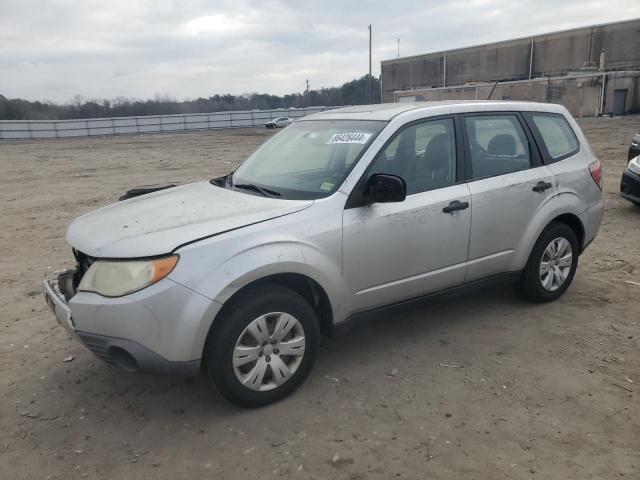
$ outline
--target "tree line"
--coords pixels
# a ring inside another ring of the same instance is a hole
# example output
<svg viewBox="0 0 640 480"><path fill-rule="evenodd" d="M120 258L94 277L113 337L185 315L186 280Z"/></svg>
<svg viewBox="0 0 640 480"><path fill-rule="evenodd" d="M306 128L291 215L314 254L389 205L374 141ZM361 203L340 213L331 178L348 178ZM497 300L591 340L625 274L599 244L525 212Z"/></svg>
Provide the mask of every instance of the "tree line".
<svg viewBox="0 0 640 480"><path fill-rule="evenodd" d="M156 96L152 99L139 100L120 97L110 100L85 100L77 95L71 103L59 104L46 101L31 101L20 99L8 99L0 94L0 120L31 120L114 117L195 113L240 110L288 108L299 108L307 106L334 106L368 104L368 84L369 74L336 87L324 88L302 93L294 93L281 96L258 93L254 93L236 96L230 94L218 95L192 100L179 101L169 96ZM380 103L380 88L379 79L371 76L371 103Z"/></svg>

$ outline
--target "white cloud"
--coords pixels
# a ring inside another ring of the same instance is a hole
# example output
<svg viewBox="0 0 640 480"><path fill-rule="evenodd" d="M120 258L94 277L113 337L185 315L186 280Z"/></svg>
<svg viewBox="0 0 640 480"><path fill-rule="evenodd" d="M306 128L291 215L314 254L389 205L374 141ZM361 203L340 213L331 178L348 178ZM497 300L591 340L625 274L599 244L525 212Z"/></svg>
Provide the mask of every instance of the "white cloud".
<svg viewBox="0 0 640 480"><path fill-rule="evenodd" d="M180 32L186 35L191 36L205 35L214 36L223 35L229 33L240 34L249 32L252 26L251 24L241 17L233 17L223 14L215 14L213 15L207 15L194 18L186 22L180 26Z"/></svg>

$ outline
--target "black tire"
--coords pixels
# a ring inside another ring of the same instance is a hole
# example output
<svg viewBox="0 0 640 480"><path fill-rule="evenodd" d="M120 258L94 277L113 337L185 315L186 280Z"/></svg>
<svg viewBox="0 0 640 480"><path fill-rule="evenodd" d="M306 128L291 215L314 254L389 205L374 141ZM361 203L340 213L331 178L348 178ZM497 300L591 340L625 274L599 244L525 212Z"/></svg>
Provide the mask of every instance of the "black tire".
<svg viewBox="0 0 640 480"><path fill-rule="evenodd" d="M304 298L290 289L277 285L264 285L251 287L231 300L231 304L226 307L222 317L216 320L217 325L207 343L205 368L208 375L224 398L237 405L245 407L257 407L273 403L289 395L303 383L311 370L317 348L319 325L316 313ZM251 322L261 316L273 312L284 312L296 318L304 331L304 354L298 367L288 380L271 390L265 391L256 391L244 386L236 376L233 365L233 352L237 341Z"/></svg>
<svg viewBox="0 0 640 480"><path fill-rule="evenodd" d="M519 280L515 285L516 289L523 297L532 302L541 303L553 301L560 297L567 289L571 283L575 274L577 268L579 251L579 245L577 237L572 228L563 223L557 222L553 222L543 231L533 248L525 268ZM564 238L569 242L572 253L572 262L571 267L567 276L563 283L555 291L550 291L543 286L540 276L540 267L545 250L550 243L556 238Z"/></svg>

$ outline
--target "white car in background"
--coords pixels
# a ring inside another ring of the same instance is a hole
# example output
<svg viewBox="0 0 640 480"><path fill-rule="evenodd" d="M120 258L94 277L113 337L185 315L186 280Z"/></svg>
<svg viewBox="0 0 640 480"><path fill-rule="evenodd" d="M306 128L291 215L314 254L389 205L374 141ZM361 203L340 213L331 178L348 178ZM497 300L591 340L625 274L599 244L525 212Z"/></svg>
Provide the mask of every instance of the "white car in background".
<svg viewBox="0 0 640 480"><path fill-rule="evenodd" d="M287 126L293 122L292 118L286 117L280 117L273 119L264 125L267 128L282 128Z"/></svg>

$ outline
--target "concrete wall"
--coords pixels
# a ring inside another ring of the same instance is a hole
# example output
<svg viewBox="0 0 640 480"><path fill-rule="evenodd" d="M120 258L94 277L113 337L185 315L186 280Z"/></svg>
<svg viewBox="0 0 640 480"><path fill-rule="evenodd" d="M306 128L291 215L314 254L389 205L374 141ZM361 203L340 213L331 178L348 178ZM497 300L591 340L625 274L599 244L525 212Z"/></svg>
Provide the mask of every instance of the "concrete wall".
<svg viewBox="0 0 640 480"><path fill-rule="evenodd" d="M472 100L476 99L483 100L490 98L494 100L520 100L563 104L575 117L596 116L602 113L607 114L612 111L614 94L615 89L626 89L627 93L625 110L629 113L640 111L640 72L616 72L607 74L604 105L601 105L603 75L567 77L543 78L530 80L494 83L484 83L476 85L432 88L421 88L396 92L390 101Z"/></svg>
<svg viewBox="0 0 640 480"><path fill-rule="evenodd" d="M635 113L640 112L640 71L633 76L627 75L618 72L608 73L605 92L604 113L607 114L612 111L615 92L618 89L627 89L625 109L628 113Z"/></svg>
<svg viewBox="0 0 640 480"><path fill-rule="evenodd" d="M640 18L627 21L581 28L559 32L471 47L382 61L383 102L393 101L393 92L418 87L459 85L470 82L489 82L524 79L529 79L530 57L533 37L533 60L531 64L531 77L555 76L578 70L587 65L598 66L601 52L605 50L605 70L640 70Z"/></svg>

